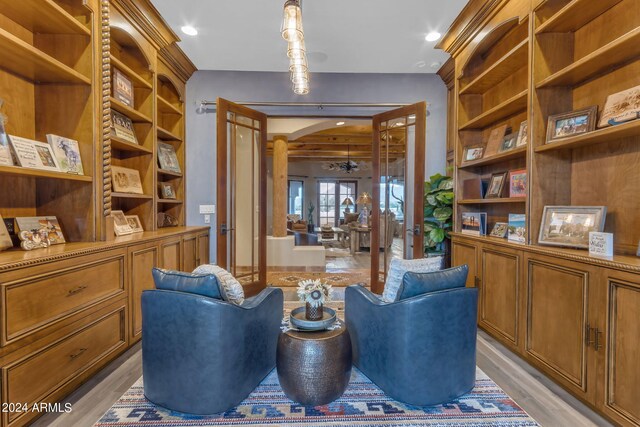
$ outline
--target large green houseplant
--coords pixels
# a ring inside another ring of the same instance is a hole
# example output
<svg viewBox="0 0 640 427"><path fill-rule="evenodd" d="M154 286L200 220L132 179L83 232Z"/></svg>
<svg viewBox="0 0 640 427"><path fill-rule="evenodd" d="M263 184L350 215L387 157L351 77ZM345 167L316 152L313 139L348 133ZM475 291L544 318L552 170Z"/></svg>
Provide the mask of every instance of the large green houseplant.
<svg viewBox="0 0 640 427"><path fill-rule="evenodd" d="M449 256L448 252L450 235L453 225L453 204L454 200L453 179L450 177L437 174L430 177L430 180L425 183L424 207L424 215L425 221L424 226L425 240L424 238L425 250L426 255L440 255Z"/></svg>

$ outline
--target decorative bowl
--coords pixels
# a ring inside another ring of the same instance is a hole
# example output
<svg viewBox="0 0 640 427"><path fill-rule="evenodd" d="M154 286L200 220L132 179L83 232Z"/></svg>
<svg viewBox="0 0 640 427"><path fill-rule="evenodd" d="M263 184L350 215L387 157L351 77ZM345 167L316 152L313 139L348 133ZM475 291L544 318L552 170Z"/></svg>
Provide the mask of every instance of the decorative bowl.
<svg viewBox="0 0 640 427"><path fill-rule="evenodd" d="M299 307L293 310L290 315L290 324L297 329L307 331L316 331L325 330L335 322L337 318L335 310L332 309L326 306L323 307L323 319L315 321L307 320L305 317L306 308L304 307Z"/></svg>

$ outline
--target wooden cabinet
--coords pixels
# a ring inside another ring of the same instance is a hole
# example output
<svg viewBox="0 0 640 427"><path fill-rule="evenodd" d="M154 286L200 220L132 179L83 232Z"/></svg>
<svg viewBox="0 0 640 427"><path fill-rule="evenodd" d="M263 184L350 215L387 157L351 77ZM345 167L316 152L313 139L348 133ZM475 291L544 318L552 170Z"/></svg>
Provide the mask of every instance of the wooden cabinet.
<svg viewBox="0 0 640 427"><path fill-rule="evenodd" d="M183 263L182 270L186 272L190 272L194 270L198 265L198 236L195 234L190 234L183 237L182 243L183 259Z"/></svg>
<svg viewBox="0 0 640 427"><path fill-rule="evenodd" d="M159 250L156 242L152 242L144 244L133 246L128 249L130 268L129 282L130 296L130 314L131 318L130 327L130 339L133 341L141 338L142 326L141 299L142 292L147 289L154 289L154 284L151 271L155 267L159 267Z"/></svg>
<svg viewBox="0 0 640 427"><path fill-rule="evenodd" d="M454 241L452 244L452 266L468 265L467 287L476 287L478 283L479 279L477 263L478 259L478 248L476 244L469 242Z"/></svg>
<svg viewBox="0 0 640 427"><path fill-rule="evenodd" d="M160 267L165 269L172 270L182 270L182 240L179 236L177 238L168 240L161 243L160 246L161 260Z"/></svg>
<svg viewBox="0 0 640 427"><path fill-rule="evenodd" d="M197 265L206 264L210 264L210 233L208 229L207 231L199 233L197 237L197 244L198 256L196 262Z"/></svg>

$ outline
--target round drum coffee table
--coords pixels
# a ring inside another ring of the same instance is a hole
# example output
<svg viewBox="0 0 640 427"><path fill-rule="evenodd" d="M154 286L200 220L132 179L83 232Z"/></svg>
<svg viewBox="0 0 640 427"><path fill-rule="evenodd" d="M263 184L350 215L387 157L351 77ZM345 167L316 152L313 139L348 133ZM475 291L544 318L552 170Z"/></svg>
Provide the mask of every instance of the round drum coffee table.
<svg viewBox="0 0 640 427"><path fill-rule="evenodd" d="M352 352L350 338L346 326L343 322L341 328L329 331L306 332L291 330L280 334L277 347L277 373L282 388L286 396L295 401L304 405L315 406L327 404L339 398L344 392L349 382L352 364Z"/></svg>

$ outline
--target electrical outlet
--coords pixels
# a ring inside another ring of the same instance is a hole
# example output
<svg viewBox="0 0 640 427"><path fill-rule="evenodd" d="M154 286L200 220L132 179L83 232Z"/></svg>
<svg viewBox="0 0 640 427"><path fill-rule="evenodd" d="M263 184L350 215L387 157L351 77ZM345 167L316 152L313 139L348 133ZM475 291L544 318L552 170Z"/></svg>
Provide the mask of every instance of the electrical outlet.
<svg viewBox="0 0 640 427"><path fill-rule="evenodd" d="M204 220L205 224L210 224L211 220L211 216L209 214L205 214L204 216Z"/></svg>

